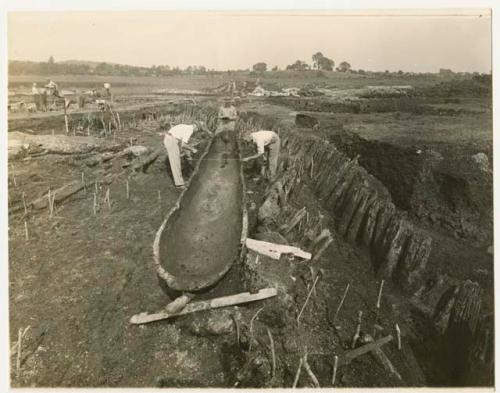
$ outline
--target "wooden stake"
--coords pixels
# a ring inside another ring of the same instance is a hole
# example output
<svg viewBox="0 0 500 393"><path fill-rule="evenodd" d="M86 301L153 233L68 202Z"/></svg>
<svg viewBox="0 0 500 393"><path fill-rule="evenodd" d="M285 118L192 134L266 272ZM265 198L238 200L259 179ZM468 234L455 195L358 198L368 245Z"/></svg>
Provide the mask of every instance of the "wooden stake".
<svg viewBox="0 0 500 393"><path fill-rule="evenodd" d="M344 302L348 292L350 285L350 283L348 283L343 294L341 301L337 309L333 319L334 323L335 323L336 320L341 308L342 308Z"/></svg>
<svg viewBox="0 0 500 393"><path fill-rule="evenodd" d="M271 333L268 327L267 329L267 333L270 340L270 344L272 359L272 365L271 378L273 378L275 377L276 365L276 361L274 345L274 341Z"/></svg>
<svg viewBox="0 0 500 393"><path fill-rule="evenodd" d="M250 330L249 328L250 334L250 338L249 351L251 350L253 342L253 323L256 318L260 312L265 308L263 307L261 307L254 315L251 319L250 322Z"/></svg>
<svg viewBox="0 0 500 393"><path fill-rule="evenodd" d="M26 241L29 241L29 235L27 222L25 219L24 223L25 229L25 233Z"/></svg>
<svg viewBox="0 0 500 393"><path fill-rule="evenodd" d="M24 209L24 213L27 214L27 207L25 197L25 193L23 190L22 196L22 200Z"/></svg>
<svg viewBox="0 0 500 393"><path fill-rule="evenodd" d="M51 210L52 214L54 212L55 200L56 196L56 192L54 192L53 194L52 192L51 204Z"/></svg>
<svg viewBox="0 0 500 393"><path fill-rule="evenodd" d="M111 209L110 194L110 190L108 186L105 197L105 201L107 202L108 208L109 209Z"/></svg>
<svg viewBox="0 0 500 393"><path fill-rule="evenodd" d="M351 348L353 348L354 349L358 339L359 339L360 336L361 326L363 311L358 311L358 321L355 333L353 337Z"/></svg>
<svg viewBox="0 0 500 393"><path fill-rule="evenodd" d="M297 318L297 324L299 324L300 318L306 306L313 291L320 276L321 275L317 274L316 278L309 292L305 302Z"/></svg>
<svg viewBox="0 0 500 393"><path fill-rule="evenodd" d="M20 376L21 359L22 347L22 328L19 328L18 333L18 340L17 353L16 368L16 372L18 379Z"/></svg>
<svg viewBox="0 0 500 393"><path fill-rule="evenodd" d="M304 356L304 360L303 364L305 369L309 376L312 381L315 388L320 388L320 386L319 382L317 378L310 367L307 361L307 352Z"/></svg>
<svg viewBox="0 0 500 393"><path fill-rule="evenodd" d="M127 200L130 199L129 181L127 179L126 184L126 196Z"/></svg>
<svg viewBox="0 0 500 393"><path fill-rule="evenodd" d="M94 191L93 198L93 210L95 216L97 213L97 195Z"/></svg>
<svg viewBox="0 0 500 393"><path fill-rule="evenodd" d="M332 378L332 386L336 385L335 384L336 377L338 365L338 359L339 359L337 355L335 355L334 358L334 362Z"/></svg>
<svg viewBox="0 0 500 393"><path fill-rule="evenodd" d="M384 283L384 280L382 280L380 284L379 291L378 295L376 308L379 309L380 307L381 300Z"/></svg>
<svg viewBox="0 0 500 393"><path fill-rule="evenodd" d="M69 133L69 128L67 112L66 107L66 102L64 102L64 111L65 127L66 135L70 134Z"/></svg>
<svg viewBox="0 0 500 393"><path fill-rule="evenodd" d="M24 221L24 233L26 237L26 241L29 241L30 239L29 233L28 230L28 223L25 219Z"/></svg>
<svg viewBox="0 0 500 393"><path fill-rule="evenodd" d="M299 363L299 364L295 377L292 388L295 389L299 380L303 363L303 359L301 356Z"/></svg>
<svg viewBox="0 0 500 393"><path fill-rule="evenodd" d="M52 203L51 192L50 188L49 188L47 196L48 196L49 212L49 217L52 217L53 212L52 209Z"/></svg>
<svg viewBox="0 0 500 393"><path fill-rule="evenodd" d="M309 266L309 269L311 273L311 279L314 280L315 278L315 274L314 270L312 266ZM317 296L316 290L314 287L313 289L313 293L316 298Z"/></svg>
<svg viewBox="0 0 500 393"><path fill-rule="evenodd" d="M17 183L15 174L13 174L13 181L14 187L17 187Z"/></svg>
<svg viewBox="0 0 500 393"><path fill-rule="evenodd" d="M161 204L161 192L162 191L158 190L158 200Z"/></svg>
<svg viewBox="0 0 500 393"><path fill-rule="evenodd" d="M330 245L333 241L333 239L330 235L325 242L318 251L313 257L313 262L318 260L325 251Z"/></svg>
<svg viewBox="0 0 500 393"><path fill-rule="evenodd" d="M397 323L395 325L397 335L398 349L399 350L401 350L401 332L399 327Z"/></svg>

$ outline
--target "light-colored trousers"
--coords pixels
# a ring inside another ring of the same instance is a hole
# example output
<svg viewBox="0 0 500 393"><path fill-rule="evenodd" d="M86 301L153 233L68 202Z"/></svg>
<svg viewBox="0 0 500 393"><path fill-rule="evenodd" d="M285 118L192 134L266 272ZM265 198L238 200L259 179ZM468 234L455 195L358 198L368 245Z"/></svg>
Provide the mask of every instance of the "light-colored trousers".
<svg viewBox="0 0 500 393"><path fill-rule="evenodd" d="M179 140L167 133L164 139L164 144L167 151L169 161L175 185L180 186L184 185L184 180L183 180L181 164Z"/></svg>

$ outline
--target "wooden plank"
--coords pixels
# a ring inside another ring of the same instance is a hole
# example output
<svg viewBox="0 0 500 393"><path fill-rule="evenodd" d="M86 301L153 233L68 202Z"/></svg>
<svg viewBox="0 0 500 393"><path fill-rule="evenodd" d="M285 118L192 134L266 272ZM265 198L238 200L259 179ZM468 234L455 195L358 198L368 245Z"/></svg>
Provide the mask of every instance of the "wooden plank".
<svg viewBox="0 0 500 393"><path fill-rule="evenodd" d="M311 260L312 254L304 251L298 247L286 245L281 245L273 243L247 238L246 243L247 248L258 253L266 256L276 260L280 259L281 254L293 254L298 257L308 260Z"/></svg>
<svg viewBox="0 0 500 393"><path fill-rule="evenodd" d="M170 314L165 311L161 311L153 314L143 313L138 314L131 317L130 323L135 324L143 324L170 318L191 313L229 306L256 301L265 299L276 296L277 292L276 288L264 288L253 294L248 292L217 298L209 300L196 302L188 304L179 312Z"/></svg>
<svg viewBox="0 0 500 393"><path fill-rule="evenodd" d="M369 352L377 349L389 342L393 340L392 334L387 336L370 343L357 348L346 352L340 357L339 362L342 366L348 364L353 360L358 357Z"/></svg>

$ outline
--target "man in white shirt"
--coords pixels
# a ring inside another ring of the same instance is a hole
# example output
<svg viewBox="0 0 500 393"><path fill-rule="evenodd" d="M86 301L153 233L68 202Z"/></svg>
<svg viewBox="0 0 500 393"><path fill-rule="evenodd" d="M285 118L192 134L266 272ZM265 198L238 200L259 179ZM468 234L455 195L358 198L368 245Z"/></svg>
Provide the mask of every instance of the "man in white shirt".
<svg viewBox="0 0 500 393"><path fill-rule="evenodd" d="M241 159L246 162L262 157L267 161L267 167L270 180L274 179L277 173L280 148L280 139L277 133L273 131L263 130L255 132L246 135L243 139L254 143L257 150L257 154Z"/></svg>
<svg viewBox="0 0 500 393"><path fill-rule="evenodd" d="M213 134L211 133L202 122L196 122L193 124L180 124L173 127L166 133L160 133L160 135L164 135L164 144L167 151L169 161L174 181L175 187L184 187L184 182L182 174L181 161L180 157L182 149L188 150L196 154L197 150L190 146L188 143L193 133L202 130L211 135Z"/></svg>

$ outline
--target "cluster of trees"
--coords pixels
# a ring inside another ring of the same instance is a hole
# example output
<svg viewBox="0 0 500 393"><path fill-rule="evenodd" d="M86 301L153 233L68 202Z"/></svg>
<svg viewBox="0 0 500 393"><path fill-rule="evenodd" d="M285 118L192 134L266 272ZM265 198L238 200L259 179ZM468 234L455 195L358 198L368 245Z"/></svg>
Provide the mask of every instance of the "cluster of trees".
<svg viewBox="0 0 500 393"><path fill-rule="evenodd" d="M115 64L103 62L99 63L89 62L62 62L56 63L51 55L47 62L13 61L9 61L9 75L16 75L26 74L41 75L80 74L112 75L125 76L166 76L184 73L195 74L203 74L209 71L204 66L194 65L190 65L183 70L178 67L171 67L167 65L163 65L148 67L144 67Z"/></svg>
<svg viewBox="0 0 500 393"><path fill-rule="evenodd" d="M8 68L9 74L13 75L28 74L41 75L64 74L86 74L91 73L91 67L86 64L69 64L44 62L14 61L9 61Z"/></svg>
<svg viewBox="0 0 500 393"><path fill-rule="evenodd" d="M306 62L301 60L297 60L292 64L286 66L286 70L301 71L307 71L313 69L321 71L333 71L335 66L335 61L325 56L320 52L318 52L312 55L312 66ZM339 72L351 72L351 66L348 62L344 61L337 65L339 66L335 69ZM252 68L254 72L265 72L267 69L267 64L263 62L255 63ZM271 71L277 71L279 67L275 66Z"/></svg>
<svg viewBox="0 0 500 393"><path fill-rule="evenodd" d="M191 65L183 69L166 65L154 65L150 67L145 67L115 64L103 62L99 63L95 62L55 62L53 56L50 56L47 62L15 61L9 61L9 75L16 75L26 74L39 75L84 74L128 76L166 76L180 74L204 74L212 71L201 65ZM313 66L301 60L297 60L286 67L287 70L304 71L314 69L322 71L333 71L335 64L333 60L325 56L319 51L312 56ZM268 65L264 62L257 62L252 68L253 72L260 73L268 71ZM340 72L347 72L351 71L351 67L349 63L345 62L341 62L336 70ZM278 67L274 66L271 71L278 71Z"/></svg>
<svg viewBox="0 0 500 393"><path fill-rule="evenodd" d="M332 71L334 66L335 66L335 62L331 59L324 56L321 52L317 52L316 54L312 55L313 66L318 70Z"/></svg>

